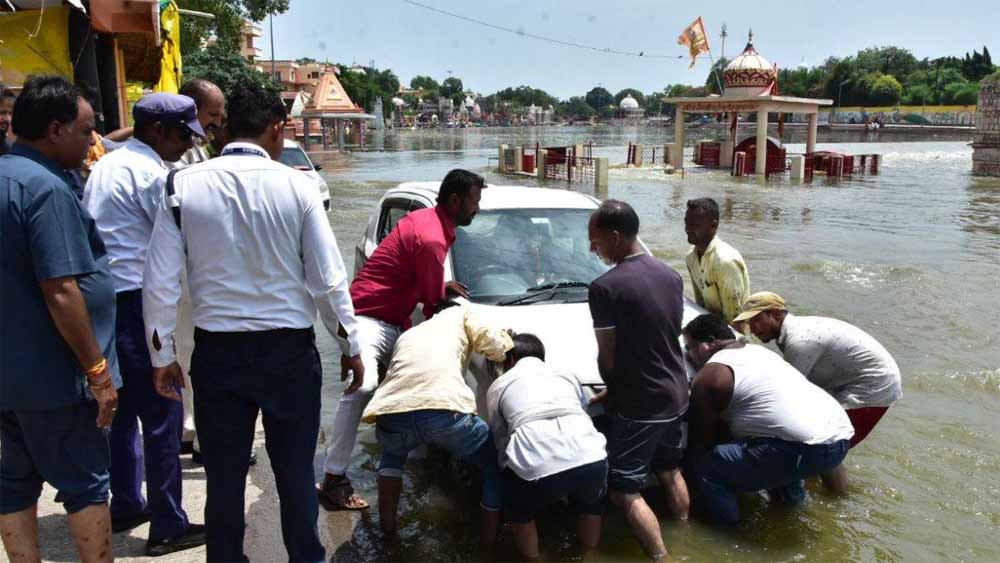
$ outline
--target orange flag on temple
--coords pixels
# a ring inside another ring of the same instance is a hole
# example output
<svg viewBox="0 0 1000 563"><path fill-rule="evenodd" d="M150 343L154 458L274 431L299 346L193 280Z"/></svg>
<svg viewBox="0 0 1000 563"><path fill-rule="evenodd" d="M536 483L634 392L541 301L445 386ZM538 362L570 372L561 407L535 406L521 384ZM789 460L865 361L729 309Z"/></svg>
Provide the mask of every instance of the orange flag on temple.
<svg viewBox="0 0 1000 563"><path fill-rule="evenodd" d="M691 63L689 68L693 68L699 54L709 52L710 49L702 18L698 17L695 21L686 28L678 38L678 45L687 45L691 59Z"/></svg>

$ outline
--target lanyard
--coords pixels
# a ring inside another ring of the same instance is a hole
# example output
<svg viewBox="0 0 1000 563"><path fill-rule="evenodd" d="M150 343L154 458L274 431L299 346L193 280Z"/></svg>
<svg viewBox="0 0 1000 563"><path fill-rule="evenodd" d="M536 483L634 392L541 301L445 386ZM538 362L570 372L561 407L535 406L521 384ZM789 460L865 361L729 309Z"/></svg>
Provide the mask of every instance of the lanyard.
<svg viewBox="0 0 1000 563"><path fill-rule="evenodd" d="M226 146L221 153L222 156L231 154L248 155L262 157L270 159L269 155L261 149L254 147L246 147L242 146L232 147Z"/></svg>

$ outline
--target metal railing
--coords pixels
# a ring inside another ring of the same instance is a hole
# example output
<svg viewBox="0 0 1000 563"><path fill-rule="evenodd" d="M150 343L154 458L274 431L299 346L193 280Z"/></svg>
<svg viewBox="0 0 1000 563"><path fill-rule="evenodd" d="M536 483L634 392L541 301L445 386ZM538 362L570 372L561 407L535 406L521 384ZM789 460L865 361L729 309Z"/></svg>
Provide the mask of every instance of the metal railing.
<svg viewBox="0 0 1000 563"><path fill-rule="evenodd" d="M560 155L552 159L546 158L546 162L543 173L543 180L560 180L569 182L584 183L594 183L595 175L595 162L593 158L568 155Z"/></svg>

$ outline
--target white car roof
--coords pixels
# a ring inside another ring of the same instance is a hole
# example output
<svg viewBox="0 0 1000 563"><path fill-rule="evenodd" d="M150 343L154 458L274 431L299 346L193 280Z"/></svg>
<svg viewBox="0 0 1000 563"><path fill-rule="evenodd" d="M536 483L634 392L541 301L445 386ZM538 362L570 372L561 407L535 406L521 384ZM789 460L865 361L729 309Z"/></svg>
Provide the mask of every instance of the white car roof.
<svg viewBox="0 0 1000 563"><path fill-rule="evenodd" d="M598 199L588 195L563 189L488 184L482 192L480 208L484 210L495 209L529 208L597 209L599 203ZM436 199L441 182L423 181L403 183L385 192L385 198L405 193L420 195L432 202Z"/></svg>

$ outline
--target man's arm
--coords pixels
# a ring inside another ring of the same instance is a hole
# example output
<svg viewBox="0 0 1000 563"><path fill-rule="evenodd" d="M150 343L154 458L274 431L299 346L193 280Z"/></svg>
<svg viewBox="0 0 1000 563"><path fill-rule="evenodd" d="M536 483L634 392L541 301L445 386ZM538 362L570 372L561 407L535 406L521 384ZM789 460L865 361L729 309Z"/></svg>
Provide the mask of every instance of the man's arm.
<svg viewBox="0 0 1000 563"><path fill-rule="evenodd" d="M177 322L177 309L182 290L180 279L185 259L184 243L167 202L163 200L159 206L147 254L143 279L143 312L147 341L153 366L157 368L171 366L176 360L173 338Z"/></svg>
<svg viewBox="0 0 1000 563"><path fill-rule="evenodd" d="M358 335L358 326L349 290L348 276L333 232L325 215L318 193L308 202L303 220L302 251L306 286L314 300L325 328L337 341L341 341L340 326L346 332L347 346L342 348L346 366L353 374L352 382L343 393L350 395L363 385L365 373L364 366L360 356L360 345ZM342 374L342 380L346 379L346 374Z"/></svg>
<svg viewBox="0 0 1000 563"><path fill-rule="evenodd" d="M84 371L94 367L103 360L103 352L96 340L86 302L75 277L94 272L98 269L81 216L80 206L71 192L63 186L57 186L36 196L25 209L27 234L34 272L53 322ZM110 425L118 395L109 380L109 375L106 368L101 373L89 374L89 380L98 386L91 389L99 405L97 424L102 428Z"/></svg>
<svg viewBox="0 0 1000 563"><path fill-rule="evenodd" d="M507 352L514 346L510 333L502 328L485 322L481 316L466 309L465 314L465 326L470 346L472 350L483 355L489 360L495 362L502 362L505 358Z"/></svg>
<svg viewBox="0 0 1000 563"><path fill-rule="evenodd" d="M742 306L749 295L748 278L745 264L740 260L724 260L719 262L716 272L717 276L717 284L724 318L729 322L740 314Z"/></svg>
<svg viewBox="0 0 1000 563"><path fill-rule="evenodd" d="M436 313L438 305L445 299L444 264L447 254L447 247L439 242L422 242L415 257L415 270L417 277L417 281L419 302L423 304L423 312L425 317L429 319Z"/></svg>
<svg viewBox="0 0 1000 563"><path fill-rule="evenodd" d="M731 368L721 364L709 363L696 375L691 389L689 417L690 429L689 449L695 454L708 450L717 444L726 433L726 426L720 415L728 407L732 397L734 378Z"/></svg>
<svg viewBox="0 0 1000 563"><path fill-rule="evenodd" d="M57 329L73 353L81 367L86 370L100 363L103 358L103 353L96 340L84 298L74 277L63 277L40 281L40 287L49 312ZM103 371L90 377L89 381L93 381L99 387L92 387L91 391L99 406L97 425L103 429L110 426L117 403L117 393L110 381L110 377L106 365Z"/></svg>

